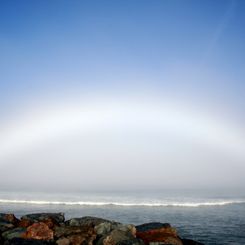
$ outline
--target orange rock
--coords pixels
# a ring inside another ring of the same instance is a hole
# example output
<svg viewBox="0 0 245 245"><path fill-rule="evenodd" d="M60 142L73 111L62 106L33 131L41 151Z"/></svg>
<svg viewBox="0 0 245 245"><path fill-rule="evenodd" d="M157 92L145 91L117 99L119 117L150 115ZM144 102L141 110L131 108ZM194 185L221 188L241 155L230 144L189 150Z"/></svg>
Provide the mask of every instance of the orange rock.
<svg viewBox="0 0 245 245"><path fill-rule="evenodd" d="M46 240L52 240L54 236L54 234L52 230L48 227L48 225L42 222L37 222L39 223L34 223L30 226L28 227L26 232L23 237L24 238L29 239Z"/></svg>
<svg viewBox="0 0 245 245"><path fill-rule="evenodd" d="M21 219L19 222L18 226L21 227L22 227L26 228L32 224L33 223L29 220L25 219Z"/></svg>
<svg viewBox="0 0 245 245"><path fill-rule="evenodd" d="M170 227L164 227L164 228L149 230L142 232L138 232L136 233L136 237L139 238L143 240L145 244L152 244L156 243L167 244L178 245L182 245L182 243L178 236L176 231L174 228Z"/></svg>

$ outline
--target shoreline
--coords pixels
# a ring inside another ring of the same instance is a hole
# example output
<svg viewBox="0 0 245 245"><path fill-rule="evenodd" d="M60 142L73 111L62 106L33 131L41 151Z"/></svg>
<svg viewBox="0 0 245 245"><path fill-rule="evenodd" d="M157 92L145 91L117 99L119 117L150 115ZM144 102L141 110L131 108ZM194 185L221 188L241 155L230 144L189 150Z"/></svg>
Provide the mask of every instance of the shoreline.
<svg viewBox="0 0 245 245"><path fill-rule="evenodd" d="M132 224L125 224L114 221L96 217L86 216L79 218L73 218L66 220L64 213L37 213L24 215L18 219L14 214L6 213L0 213L0 244L7 245L26 245L30 244L37 245L51 244L55 245L162 245L166 244L171 245L203 245L203 243L188 239L181 238L178 234L177 230L168 223L153 222L141 224L136 226Z"/></svg>

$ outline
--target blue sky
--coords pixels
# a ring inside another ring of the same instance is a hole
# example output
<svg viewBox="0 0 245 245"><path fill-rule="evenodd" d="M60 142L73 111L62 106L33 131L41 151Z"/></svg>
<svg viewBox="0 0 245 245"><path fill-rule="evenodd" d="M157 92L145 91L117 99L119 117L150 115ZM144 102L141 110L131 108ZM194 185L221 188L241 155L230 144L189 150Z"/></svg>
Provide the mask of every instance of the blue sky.
<svg viewBox="0 0 245 245"><path fill-rule="evenodd" d="M140 118L150 111L147 104L149 102L153 111L158 108L160 114L164 111L173 112L171 119L166 125L167 139L180 138L172 144L171 152L183 139L177 132L189 132L189 128L194 128L189 135L198 135L197 128L213 132L218 128L217 137L197 136L198 141L207 142L198 148L199 158L192 156L188 149L182 151L189 161L201 158L201 152L207 152L210 162L222 162L222 151L214 150L219 156L214 157L212 148L207 150L206 146L217 146L224 151L231 146L216 139L222 135L226 141L234 142L236 150L231 150L232 154L243 151L244 143L240 138L245 133L245 80L245 44L245 2L241 0L204 1L181 1L176 0L166 1L51 1L0 1L0 132L6 133L6 138L2 138L0 145L8 141L10 154L12 149L17 148L23 143L20 135L29 131L23 125L29 125L32 129L29 136L34 142L44 142L36 133L41 128L48 128L47 135L58 120L70 117L70 120L81 122L82 114L78 117L70 113L73 109L80 111L84 108L91 110L104 103L104 108L108 108L112 115L116 114L117 107L110 107L113 103L128 116L135 119L132 111L141 111ZM56 133L50 144L60 140L61 135L68 130L79 131L77 127L67 122ZM166 160L177 164L178 159L174 159L159 150L159 165ZM32 162L25 157L32 154L34 160L42 153L41 147L37 152L33 151L23 154L22 162ZM241 163L244 156L239 156L237 162L239 166L238 172L234 172L233 179L238 179L239 171L244 168ZM232 162L227 160L227 171L218 185L224 185L224 180L230 172ZM184 121L176 132L169 125L174 124L175 120ZM100 126L105 122L99 122L99 113L95 115L87 115L90 120L96 120ZM122 132L122 125L111 116L104 120L113 121ZM95 151L100 148L99 142L105 137L97 134ZM139 155L147 150L147 144L138 146ZM184 115L176 115L176 111L182 111L182 106L189 111ZM50 125L36 123L33 118L39 118ZM150 123L158 128L154 123L158 120L155 113ZM200 128L199 118L205 118L202 123L209 126ZM120 144L127 144L130 139L130 133ZM1 160L16 165L17 159ZM132 126L130 130L138 127L125 119L125 123ZM108 145L108 150L114 143L114 135ZM55 119L51 116L57 111L61 113ZM77 153L75 162L83 158ZM169 135L169 127L176 135ZM135 145L139 144L139 139L135 136ZM123 159L131 161L130 148L128 158ZM86 102L77 101L85 97ZM132 108L128 105L128 101L132 101ZM118 150L114 148L116 160ZM100 160L91 159L87 156L93 163ZM51 155L54 160L60 156ZM148 131L148 126L141 131ZM59 149L67 148L64 144ZM191 140L190 146L196 142ZM44 114L51 108L51 112ZM30 146L27 141L26 148ZM119 121L124 121L123 116ZM209 172L209 167L204 171Z"/></svg>
<svg viewBox="0 0 245 245"><path fill-rule="evenodd" d="M157 90L163 90L167 89L189 93L200 93L202 89L220 91L232 101L235 97L241 97L244 89L243 81L244 73L245 38L244 23L244 1L232 1L103 1L1 1L0 32L1 95L9 98L29 93L43 92L65 88L103 87L114 88L148 86ZM184 79L178 78L172 79L171 74L186 69L188 73ZM205 81L200 77L196 77L195 72L208 76Z"/></svg>

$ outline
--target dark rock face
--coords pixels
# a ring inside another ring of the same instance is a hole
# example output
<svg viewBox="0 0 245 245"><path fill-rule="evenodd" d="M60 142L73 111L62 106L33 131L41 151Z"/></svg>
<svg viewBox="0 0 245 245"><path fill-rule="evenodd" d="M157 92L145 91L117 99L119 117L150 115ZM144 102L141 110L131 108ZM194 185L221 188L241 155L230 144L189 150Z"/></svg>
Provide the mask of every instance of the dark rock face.
<svg viewBox="0 0 245 245"><path fill-rule="evenodd" d="M125 232L129 234L130 235L136 236L136 229L134 225L128 224L124 224L113 222L104 222L94 227L94 228L97 234L98 235L102 235L108 234L114 230L117 230Z"/></svg>
<svg viewBox="0 0 245 245"><path fill-rule="evenodd" d="M16 227L18 228L11 229L6 231L2 233L2 236L4 240L9 240L15 238L22 238L26 231L26 229L21 227Z"/></svg>
<svg viewBox="0 0 245 245"><path fill-rule="evenodd" d="M120 241L116 244L118 245L144 245L144 242L140 239L136 238L132 238L134 239Z"/></svg>
<svg viewBox="0 0 245 245"><path fill-rule="evenodd" d="M93 228L88 226L78 227L80 226L56 226L54 229L54 234L55 238L65 237L70 235L79 234L87 234L92 236L92 235L96 234Z"/></svg>
<svg viewBox="0 0 245 245"><path fill-rule="evenodd" d="M73 218L69 220L66 221L65 224L71 226L89 226L93 227L102 223L107 222L111 222L111 223L113 222L105 219L94 217L88 216L84 216L86 217L77 218Z"/></svg>
<svg viewBox="0 0 245 245"><path fill-rule="evenodd" d="M15 214L10 214L0 213L0 222L4 222L14 224L14 225L18 223L20 221L13 215Z"/></svg>
<svg viewBox="0 0 245 245"><path fill-rule="evenodd" d="M93 228L89 226L80 226L82 227L76 226L62 226L58 227L55 227L54 233L55 235L55 239L58 239L56 243L60 245L64 245L68 244L74 245L81 244L85 244L92 245L94 240L96 239L96 234Z"/></svg>
<svg viewBox="0 0 245 245"><path fill-rule="evenodd" d="M28 240L21 238L16 238L9 240L4 243L4 245L55 245L55 242L49 241L33 240Z"/></svg>
<svg viewBox="0 0 245 245"><path fill-rule="evenodd" d="M62 223L66 220L65 219L64 213L38 213L34 214L28 214L21 217L21 220L26 220L32 222L30 223L41 222L50 221L57 224Z"/></svg>
<svg viewBox="0 0 245 245"><path fill-rule="evenodd" d="M0 232L2 232L6 231L10 229L13 229L19 222L19 220L13 215L15 214L10 214L0 213Z"/></svg>
<svg viewBox="0 0 245 245"><path fill-rule="evenodd" d="M189 239L181 239L183 244L184 245L203 245L205 244Z"/></svg>
<svg viewBox="0 0 245 245"><path fill-rule="evenodd" d="M0 222L0 232L2 232L6 231L15 227L14 224L7 222Z"/></svg>

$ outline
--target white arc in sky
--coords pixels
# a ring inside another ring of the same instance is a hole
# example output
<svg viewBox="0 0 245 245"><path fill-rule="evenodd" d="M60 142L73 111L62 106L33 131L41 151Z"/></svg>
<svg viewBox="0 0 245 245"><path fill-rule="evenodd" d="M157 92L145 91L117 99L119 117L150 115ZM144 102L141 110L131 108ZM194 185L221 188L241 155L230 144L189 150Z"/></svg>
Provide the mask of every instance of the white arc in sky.
<svg viewBox="0 0 245 245"><path fill-rule="evenodd" d="M174 105L170 103L158 103L154 102L146 103L138 101L108 99L106 100L89 100L94 103L89 103L85 101L55 106L34 110L30 113L2 125L0 129L0 162L4 163L4 158L24 152L28 153L33 147L44 144L50 140L62 141L62 138L73 134L82 136L84 133L115 132L119 131L138 132L152 132L159 133L159 138L166 133L203 143L209 146L227 153L227 152L241 159L245 159L245 140L242 136L244 132L231 125L229 125L224 121L220 121L213 119L210 115L205 115L200 112L193 111L180 105Z"/></svg>

